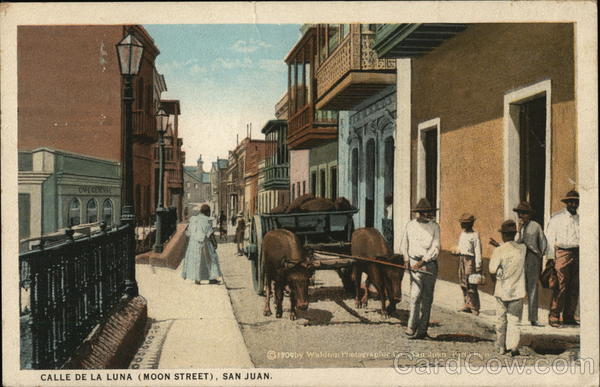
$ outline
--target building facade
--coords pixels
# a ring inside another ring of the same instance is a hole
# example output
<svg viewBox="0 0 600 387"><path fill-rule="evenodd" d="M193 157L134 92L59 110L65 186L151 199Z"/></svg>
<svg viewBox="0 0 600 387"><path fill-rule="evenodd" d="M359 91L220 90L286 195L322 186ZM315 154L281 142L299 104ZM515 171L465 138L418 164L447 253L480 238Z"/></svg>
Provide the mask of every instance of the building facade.
<svg viewBox="0 0 600 387"><path fill-rule="evenodd" d="M261 195L258 199L264 201L263 212L268 212L274 207L290 204L289 156L287 145L287 120L277 120L271 120L266 123L262 130L266 140L265 147L265 157L263 165L263 182Z"/></svg>
<svg viewBox="0 0 600 387"><path fill-rule="evenodd" d="M184 218L190 218L194 206L198 206L204 204L210 204L212 197L212 190L211 186L210 173L204 171L204 163L200 154L196 166L183 166L183 179L184 193L183 198Z"/></svg>
<svg viewBox="0 0 600 387"><path fill-rule="evenodd" d="M183 140L178 136L179 132L179 122L178 118L181 113L179 100L161 100L161 106L170 117L168 127L164 137L164 151L163 158L164 162L163 189L163 206L176 208L178 219L183 219L183 203L184 189L183 166L185 162L185 154L182 150ZM155 187L156 197L158 197L159 166L158 143L154 147L155 168L154 171L155 176L154 180L156 184Z"/></svg>
<svg viewBox="0 0 600 387"><path fill-rule="evenodd" d="M379 26L375 48L379 55L388 58L397 58L397 98L394 218L395 237L398 242L404 225L410 218L410 207L421 197L426 197L439 208L438 218L441 228L441 245L447 264L455 261L447 252L455 243L460 230L457 220L463 212L473 213L477 218L476 228L484 241L497 236L498 225L505 219L516 217L512 210L520 200L528 200L535 209L534 219L545 226L551 213L562 208L561 195L577 186L577 143L576 100L574 84L574 30L572 24L537 23L533 24L480 24L470 25L404 24ZM430 41L417 50L414 44L429 35ZM484 243L483 253L486 258L491 255L491 247Z"/></svg>
<svg viewBox="0 0 600 387"><path fill-rule="evenodd" d="M19 151L19 239L36 237L76 225L100 222L104 222L110 227L119 222L121 206L121 175L120 164L114 161L106 160L44 148L39 148L32 151Z"/></svg>
<svg viewBox="0 0 600 387"><path fill-rule="evenodd" d="M42 147L56 154L70 154L120 164L122 160L122 149L124 130L124 109L122 101L122 83L115 46L127 33L129 28L145 47L139 74L134 79L133 130L134 184L134 205L137 220L148 217L154 212L155 200L153 191L154 175L153 145L157 140L154 115L160 100L159 96L164 88L164 79L155 71L154 62L159 52L150 36L142 26L19 26L18 31L17 57L18 65L18 151L31 152ZM54 220L45 219L50 224L63 224L58 211Z"/></svg>
<svg viewBox="0 0 600 387"><path fill-rule="evenodd" d="M315 75L317 79L317 108L337 111L339 115L337 150L327 150L324 154L336 154L336 160L324 160L317 166L311 152L311 183L321 195L325 193L333 198L339 195L346 196L359 211L355 216L355 226L360 227L375 227L383 232L385 198L393 193L393 156L395 121L395 89L396 77L394 60L379 58L372 48L375 37L376 26L367 24L319 24L317 28L318 36L328 40L319 45L319 61ZM339 181L339 190L333 185ZM325 181L330 182L323 188Z"/></svg>

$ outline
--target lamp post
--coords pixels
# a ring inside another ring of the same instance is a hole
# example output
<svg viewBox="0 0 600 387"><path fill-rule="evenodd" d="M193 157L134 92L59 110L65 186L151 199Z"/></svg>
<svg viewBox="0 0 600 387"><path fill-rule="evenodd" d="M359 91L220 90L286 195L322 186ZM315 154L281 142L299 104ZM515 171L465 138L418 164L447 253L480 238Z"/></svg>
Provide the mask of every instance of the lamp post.
<svg viewBox="0 0 600 387"><path fill-rule="evenodd" d="M120 69L124 81L123 98L125 113L125 132L123 138L123 143L122 190L123 201L121 215L121 222L125 224L129 225L128 231L130 235L128 239L129 246L129 254L126 271L125 280L125 294L131 297L137 296L139 292L135 276L135 214L133 204L133 168L132 117L133 90L132 83L133 77L138 74L144 48L137 38L130 31L125 38L120 42L116 46Z"/></svg>
<svg viewBox="0 0 600 387"><path fill-rule="evenodd" d="M155 225L156 229L155 238L155 243L153 247L154 252L159 253L163 252L162 233L162 220L165 210L163 206L163 186L164 164L164 160L163 156L164 152L164 135L168 126L169 116L162 107L160 108L156 115L156 126L159 137L159 174L158 197L156 211L156 218Z"/></svg>

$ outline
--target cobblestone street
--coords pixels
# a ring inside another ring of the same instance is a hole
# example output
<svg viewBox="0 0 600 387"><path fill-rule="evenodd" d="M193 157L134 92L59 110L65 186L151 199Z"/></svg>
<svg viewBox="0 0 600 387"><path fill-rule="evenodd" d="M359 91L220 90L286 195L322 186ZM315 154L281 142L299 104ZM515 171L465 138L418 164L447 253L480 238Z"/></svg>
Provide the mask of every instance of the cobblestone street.
<svg viewBox="0 0 600 387"><path fill-rule="evenodd" d="M286 312L281 319L263 316L264 298L256 295L252 287L249 262L245 256L236 256L234 244L224 244L219 247L222 268L236 318L239 324L252 361L256 367L393 367L394 356L401 352L399 364L416 364L422 358L438 364L453 358L463 361L470 355L469 361L474 365L496 356L493 345L494 333L488 324L483 324L472 316L441 308L434 304L431 317L430 340L408 340L403 332L408 318L408 280L403 283L404 296L397 313L387 320L382 318L376 309L380 306L379 300L370 299L367 309L355 309L353 299L344 293L337 273L330 271L317 271L315 275L315 286L310 288L310 305L307 312L299 312L297 321L291 321ZM519 356L520 361L530 362L543 356L549 358L574 356L577 351L576 347L566 344L569 348L549 346L538 351L549 353L542 356L530 348L523 348L524 356ZM284 299L284 312L289 308L289 297ZM445 290L441 285L436 292ZM443 295L436 293L436 300ZM488 315L494 311L484 310ZM505 355L498 358L510 358Z"/></svg>

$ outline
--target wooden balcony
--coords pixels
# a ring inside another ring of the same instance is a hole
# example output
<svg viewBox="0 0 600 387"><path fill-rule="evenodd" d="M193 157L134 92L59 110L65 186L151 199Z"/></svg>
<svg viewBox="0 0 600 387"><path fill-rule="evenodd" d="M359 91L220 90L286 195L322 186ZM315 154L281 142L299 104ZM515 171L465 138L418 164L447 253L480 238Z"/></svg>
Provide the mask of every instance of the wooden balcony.
<svg viewBox="0 0 600 387"><path fill-rule="evenodd" d="M264 179L263 186L265 190L289 189L289 166L286 162L286 164L282 164L269 166L265 167L264 174Z"/></svg>
<svg viewBox="0 0 600 387"><path fill-rule="evenodd" d="M351 110L367 98L396 83L395 67L395 60L385 59L379 59L372 47L375 36L374 32L361 32L361 25L352 25L350 32L339 45L319 66L316 71L317 89L317 99L316 108L324 110Z"/></svg>
<svg viewBox="0 0 600 387"><path fill-rule="evenodd" d="M293 115L288 121L288 149L307 149L325 142L337 140L337 118L327 117L315 112L313 104L310 104L305 106Z"/></svg>
<svg viewBox="0 0 600 387"><path fill-rule="evenodd" d="M151 115L142 110L133 110L132 115L133 141L141 143L152 143L158 141L158 135L155 129L155 118Z"/></svg>

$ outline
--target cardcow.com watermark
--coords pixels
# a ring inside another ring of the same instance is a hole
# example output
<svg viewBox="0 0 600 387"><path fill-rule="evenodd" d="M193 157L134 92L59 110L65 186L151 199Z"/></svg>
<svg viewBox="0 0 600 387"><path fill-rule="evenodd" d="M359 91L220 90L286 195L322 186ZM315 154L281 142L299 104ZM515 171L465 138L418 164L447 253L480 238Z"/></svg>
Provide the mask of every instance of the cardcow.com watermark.
<svg viewBox="0 0 600 387"><path fill-rule="evenodd" d="M522 359L493 357L485 359L480 353L475 352L466 354L462 353L440 359L429 359L418 357L412 352L396 352L394 359L394 370L400 374L435 374L442 371L447 374L499 374L505 371L509 374L530 375L541 375L554 374L558 375L571 374L592 374L596 371L593 359L576 359L556 358L552 359L540 358L525 363Z"/></svg>

